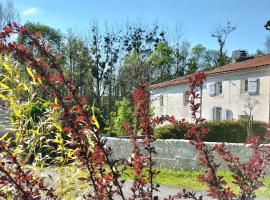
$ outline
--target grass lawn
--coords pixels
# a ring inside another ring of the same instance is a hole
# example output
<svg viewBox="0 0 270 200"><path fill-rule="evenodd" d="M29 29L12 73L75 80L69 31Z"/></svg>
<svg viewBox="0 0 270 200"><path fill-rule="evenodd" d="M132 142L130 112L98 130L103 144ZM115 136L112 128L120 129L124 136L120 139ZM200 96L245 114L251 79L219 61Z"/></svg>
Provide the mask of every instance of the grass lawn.
<svg viewBox="0 0 270 200"><path fill-rule="evenodd" d="M154 168L160 172L154 180L157 183L164 185L178 186L182 188L192 189L197 190L205 190L207 189L205 185L198 181L198 176L202 172L195 170L180 170L165 168ZM59 175L58 178L54 177L54 181L56 181L59 187L58 191L61 195L74 194L74 192L79 194L87 188L88 188L88 184L85 182L83 183L77 179L81 176L87 176L87 174L78 168L74 166L68 166L64 167L56 167L51 169L54 173ZM258 190L257 195L261 197L265 197L270 199L270 176L266 176L264 179L264 186ZM222 170L220 173L225 179L233 190L237 192L239 190L236 185L232 183L233 180L232 175L229 171ZM122 175L122 178L127 179L132 179L132 173L131 169L127 169Z"/></svg>
<svg viewBox="0 0 270 200"><path fill-rule="evenodd" d="M180 170L165 168L155 168L160 171L160 172L154 180L157 183L165 185L178 186L182 188L186 188L193 189L204 190L208 188L205 185L198 181L198 177L202 172L195 170ZM260 188L257 193L258 196L270 198L270 176L266 176L264 179L264 187ZM234 184L232 182L233 180L232 175L229 171L223 170L219 174L223 176L228 183L231 188L235 191L239 191L238 187ZM131 170L127 170L127 174L124 174L123 178L132 179L131 172Z"/></svg>

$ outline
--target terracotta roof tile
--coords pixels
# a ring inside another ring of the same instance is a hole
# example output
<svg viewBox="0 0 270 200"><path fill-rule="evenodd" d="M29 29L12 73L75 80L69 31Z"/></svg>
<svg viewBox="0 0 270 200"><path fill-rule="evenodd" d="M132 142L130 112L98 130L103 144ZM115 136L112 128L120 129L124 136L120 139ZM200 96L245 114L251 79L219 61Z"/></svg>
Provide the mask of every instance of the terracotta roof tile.
<svg viewBox="0 0 270 200"><path fill-rule="evenodd" d="M270 65L270 54L267 55L250 58L246 60L233 63L219 67L216 68L212 70L206 71L205 72L206 75L210 75L222 73L228 73L237 71L250 70L260 67L263 67L267 65ZM155 84L150 85L149 88L151 89L167 87L177 85L184 83L185 83L188 81L188 77L192 76L193 75L189 75L181 77L178 78L163 82Z"/></svg>

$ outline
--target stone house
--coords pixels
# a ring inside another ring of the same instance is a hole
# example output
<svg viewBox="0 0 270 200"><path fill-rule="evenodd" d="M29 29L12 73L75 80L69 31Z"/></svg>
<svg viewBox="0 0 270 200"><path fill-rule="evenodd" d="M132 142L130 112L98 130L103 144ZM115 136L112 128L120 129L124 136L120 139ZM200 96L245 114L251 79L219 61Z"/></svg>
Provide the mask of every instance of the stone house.
<svg viewBox="0 0 270 200"><path fill-rule="evenodd" d="M203 86L202 99L202 116L208 120L234 120L243 119L249 117L250 111L248 107L252 107L252 113L254 120L258 120L268 122L270 121L270 54L256 57L246 57L246 53L242 51L235 51L233 54L233 63L210 70L205 72L206 76L206 80ZM189 88L187 80L189 76L184 76L171 80L151 85L150 84L151 102L151 107L154 110L155 116L167 115L173 115L177 119L185 118L190 120L190 110L187 101L188 97L185 92Z"/></svg>

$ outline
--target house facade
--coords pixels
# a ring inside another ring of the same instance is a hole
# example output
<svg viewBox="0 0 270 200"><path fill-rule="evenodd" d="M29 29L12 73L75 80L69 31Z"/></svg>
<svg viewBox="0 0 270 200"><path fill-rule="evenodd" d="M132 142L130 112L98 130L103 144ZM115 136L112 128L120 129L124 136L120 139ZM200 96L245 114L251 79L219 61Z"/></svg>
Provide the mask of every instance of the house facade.
<svg viewBox="0 0 270 200"><path fill-rule="evenodd" d="M233 63L213 69L213 70L205 72L206 76L206 80L203 86L202 95L202 117L208 120L235 120L248 118L251 112L254 120L269 122L270 120L270 55L265 55L251 58L240 59ZM188 80L189 75L168 81L156 84L150 86L151 98L151 108L154 110L155 116L168 115L173 115L176 119L180 119L184 118L190 120L190 109L187 101L189 97L187 96L185 92L189 87L187 80Z"/></svg>

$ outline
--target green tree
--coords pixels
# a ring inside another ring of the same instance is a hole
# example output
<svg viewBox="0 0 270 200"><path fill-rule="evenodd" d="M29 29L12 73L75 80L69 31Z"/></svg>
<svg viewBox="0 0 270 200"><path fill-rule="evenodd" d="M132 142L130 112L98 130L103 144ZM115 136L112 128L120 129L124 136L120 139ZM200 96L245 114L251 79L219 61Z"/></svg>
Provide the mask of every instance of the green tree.
<svg viewBox="0 0 270 200"><path fill-rule="evenodd" d="M174 72L174 78L181 76L183 76L185 73L186 65L187 67L189 52L190 48L190 44L188 41L184 41L180 44L176 44L173 50L174 66L173 64Z"/></svg>
<svg viewBox="0 0 270 200"><path fill-rule="evenodd" d="M116 112L112 112L111 114L113 123L113 131L118 135L126 135L127 133L125 132L124 123L125 121L129 122L132 127L134 124L133 108L131 103L125 98L124 98L120 101L118 101L116 102L117 110Z"/></svg>
<svg viewBox="0 0 270 200"><path fill-rule="evenodd" d="M149 64L148 60L140 53L136 51L131 51L124 59L121 67L119 71L119 77L118 77L121 90L121 96L127 98L131 100L132 98L132 92L136 86L143 82L150 82L150 81L152 74L152 70L150 65Z"/></svg>
<svg viewBox="0 0 270 200"><path fill-rule="evenodd" d="M152 82L160 81L164 81L169 80L173 78L173 74L172 67L174 61L173 56L173 52L172 48L167 44L169 43L165 41L161 41L157 46L155 50L152 54L150 58L150 63L153 68L152 78L150 79L153 79Z"/></svg>
<svg viewBox="0 0 270 200"><path fill-rule="evenodd" d="M192 49L191 55L188 61L187 66L186 74L190 74L194 73L199 70L202 65L203 65L206 51L206 49L203 45L199 44L196 44Z"/></svg>
<svg viewBox="0 0 270 200"><path fill-rule="evenodd" d="M93 92L93 78L91 73L92 61L90 53L90 49L87 47L86 42L82 40L79 36L75 35L71 30L69 30L67 38L67 43L65 48L66 66L68 70L69 78L75 81L76 83L75 87L80 95L87 96L92 96ZM92 103L94 102L90 102L88 103Z"/></svg>

